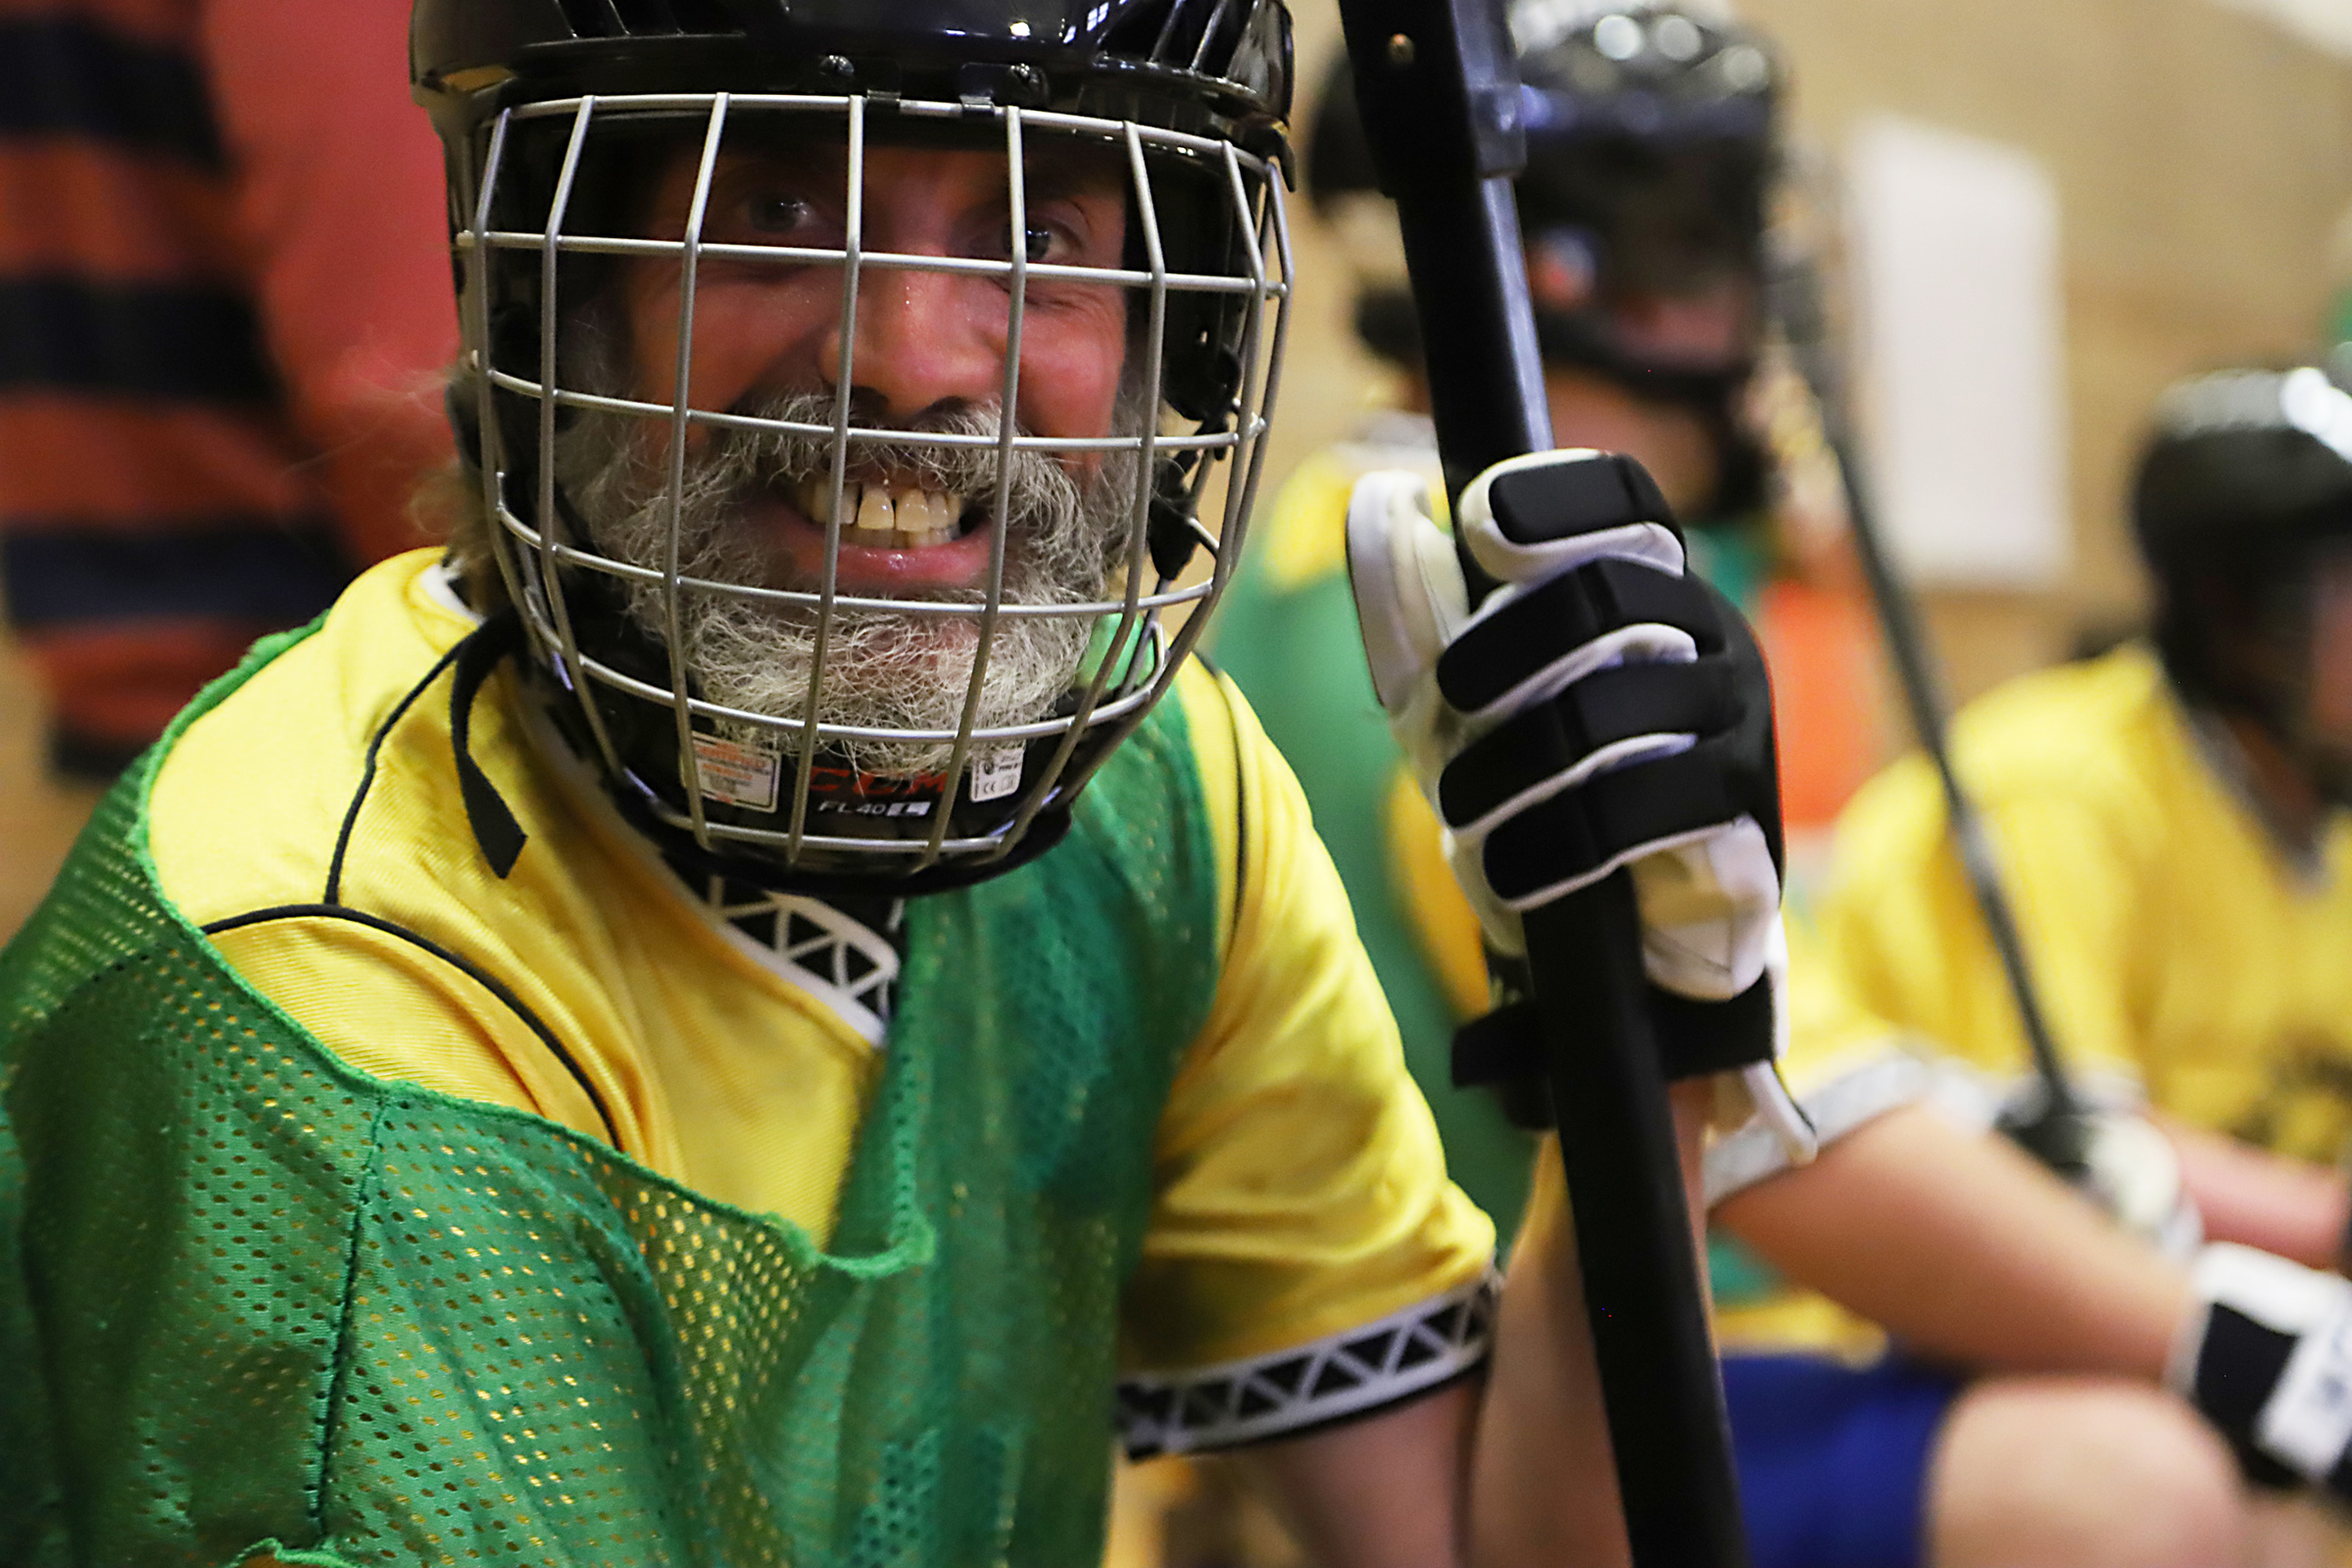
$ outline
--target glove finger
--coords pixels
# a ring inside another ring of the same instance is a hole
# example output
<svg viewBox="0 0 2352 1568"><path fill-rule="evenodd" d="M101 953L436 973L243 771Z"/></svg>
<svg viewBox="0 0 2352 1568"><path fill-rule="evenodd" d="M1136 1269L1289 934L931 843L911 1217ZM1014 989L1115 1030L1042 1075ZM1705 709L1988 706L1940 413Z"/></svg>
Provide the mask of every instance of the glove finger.
<svg viewBox="0 0 2352 1568"><path fill-rule="evenodd" d="M1348 567L1375 690L1385 710L1399 711L1466 613L1466 595L1450 542L1431 521L1428 489L1421 477L1404 470L1385 470L1363 475L1350 495L1347 531Z"/></svg>
<svg viewBox="0 0 2352 1568"><path fill-rule="evenodd" d="M1722 645L1719 605L1700 580L1616 560L1593 563L1497 602L1468 624L1437 660L1440 693L1458 712L1475 713L1503 703L1537 682L1548 666L1607 633L1640 623L1671 626L1689 634L1703 654Z"/></svg>
<svg viewBox="0 0 2352 1568"><path fill-rule="evenodd" d="M1737 789L1749 813L1764 833L1776 872L1785 870L1786 858L1771 683L1765 658L1751 627L1733 602L1710 584L1703 584L1706 593L1716 601L1717 619L1724 636L1724 650L1734 671L1742 710L1732 740L1732 754L1737 760Z"/></svg>
<svg viewBox="0 0 2352 1568"><path fill-rule="evenodd" d="M1524 910L1574 891L1625 862L1718 830L1747 812L1734 792L1727 736L1664 757L1609 771L1526 808L1494 827L1483 840L1481 863L1496 896L1507 906Z"/></svg>
<svg viewBox="0 0 2352 1568"><path fill-rule="evenodd" d="M1570 772L1604 748L1636 738L1665 734L1713 735L1736 719L1731 667L1719 656L1690 662L1627 664L1597 671L1472 743L1441 773L1439 810L1449 826L1461 827L1476 822L1528 791Z"/></svg>
<svg viewBox="0 0 2352 1568"><path fill-rule="evenodd" d="M1479 565L1501 582L1529 582L1606 554L1642 560L1678 574L1685 566L1684 550L1670 509L1645 469L1631 458L1588 450L1532 454L1497 465L1484 472L1464 493L1459 510L1463 536Z"/></svg>

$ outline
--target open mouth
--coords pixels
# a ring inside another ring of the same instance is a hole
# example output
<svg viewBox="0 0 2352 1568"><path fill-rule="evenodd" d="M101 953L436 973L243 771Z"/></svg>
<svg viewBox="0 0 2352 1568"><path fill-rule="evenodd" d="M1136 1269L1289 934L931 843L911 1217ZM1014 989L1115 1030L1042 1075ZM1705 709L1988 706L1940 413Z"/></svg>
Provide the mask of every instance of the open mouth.
<svg viewBox="0 0 2352 1568"><path fill-rule="evenodd" d="M843 512L841 541L845 547L883 550L918 550L950 543L970 533L979 521L983 508L967 505L962 493L854 479L845 480L841 496ZM810 521L822 527L832 521L833 487L829 477L803 480L795 495L801 510Z"/></svg>

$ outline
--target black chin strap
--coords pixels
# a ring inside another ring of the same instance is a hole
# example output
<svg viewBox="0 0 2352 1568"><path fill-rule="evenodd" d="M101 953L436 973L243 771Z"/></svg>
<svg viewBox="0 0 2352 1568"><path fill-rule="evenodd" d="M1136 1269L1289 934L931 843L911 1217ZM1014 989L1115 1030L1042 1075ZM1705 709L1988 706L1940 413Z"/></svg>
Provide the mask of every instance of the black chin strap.
<svg viewBox="0 0 2352 1568"><path fill-rule="evenodd" d="M470 714L479 690L500 663L522 646L520 617L511 608L494 614L465 640L454 661L451 691L451 732L455 765L469 824L486 861L501 879L508 877L528 838L500 793L470 755Z"/></svg>

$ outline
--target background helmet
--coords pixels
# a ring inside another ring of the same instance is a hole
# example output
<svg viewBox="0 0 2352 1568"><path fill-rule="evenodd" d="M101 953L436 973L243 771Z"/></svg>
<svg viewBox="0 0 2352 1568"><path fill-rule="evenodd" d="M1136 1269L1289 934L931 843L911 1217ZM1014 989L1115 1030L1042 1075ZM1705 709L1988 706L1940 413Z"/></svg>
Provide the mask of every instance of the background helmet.
<svg viewBox="0 0 2352 1568"><path fill-rule="evenodd" d="M2199 376L2176 385L2161 400L2135 473L2130 505L2134 535L2157 585L2156 641L2175 684L2196 702L2251 713L2291 744L2300 724L2300 676L2259 674L2228 655L2226 644L2252 638L2300 647L2307 631L2309 583L2316 552L2352 543L2352 400L2316 368L2282 370L2237 369Z"/></svg>
<svg viewBox="0 0 2352 1568"><path fill-rule="evenodd" d="M451 407L486 523L473 574L519 612L545 710L631 819L686 863L808 891L929 891L1007 870L1054 842L1080 785L1167 687L1238 557L1262 453L1290 279L1281 194L1291 66L1289 20L1281 0L418 0L412 28L412 77L446 145L466 346ZM703 183L728 149L820 145L846 172L844 211L855 211L864 148L903 143L983 149L1025 168L1048 148L1081 147L1126 185L1124 265L1084 275L1125 293L1131 412L1110 437L1054 440L1018 428L1021 301L1053 271L1033 258L1018 180L1007 178L1006 243L995 258L885 256L861 249L854 222L831 249L729 246L729 265L839 270L847 322L861 279L887 270L1001 276L1008 296L1003 430L910 431L875 424L843 374L821 418L687 406L701 206L679 236L646 236L635 217L653 172L695 150ZM960 600L859 596L835 582L842 533L858 511L857 459L876 441L991 465L952 526L986 526L1005 509L1012 469L1083 448L1124 478L1111 580L1072 601L1027 602L1005 576L1005 527L996 526L986 591ZM591 526L564 451L579 430L618 416L657 427L674 455L691 429L821 444L820 483L802 504L825 531L822 573L779 587L753 571L680 565L677 464L671 464L668 551L616 550ZM918 726L829 722L827 651L885 621L912 620L967 640L968 692L958 718ZM789 713L726 706L708 691L679 629L720 601L792 619L813 639L805 701ZM596 384L596 304L622 264L678 268L678 391L651 400ZM991 655L1025 623L1084 627L1079 674L1047 711L1017 722L984 722L980 697ZM1223 525L1212 535L1196 517L1210 479L1224 471ZM1207 581L1177 584L1198 544L1214 558ZM937 763L876 767L871 757L921 753ZM1198 612L1171 637L1162 612L1189 602Z"/></svg>
<svg viewBox="0 0 2352 1568"><path fill-rule="evenodd" d="M1716 404L1749 375L1762 338L1767 207L1774 174L1779 70L1760 39L1745 29L1673 3L1593 6L1591 0L1521 0L1509 17L1518 52L1529 159L1515 188L1542 348L1547 362L1593 368L1647 396ZM1376 181L1344 62L1325 85L1307 149L1306 185L1319 211L1329 215L1350 199L1376 192ZM1399 280L1374 280L1359 296L1357 328L1373 351L1408 367L1418 363L1418 327ZM1723 340L1698 345L1678 338L1671 324L1677 304L1729 297L1737 328Z"/></svg>

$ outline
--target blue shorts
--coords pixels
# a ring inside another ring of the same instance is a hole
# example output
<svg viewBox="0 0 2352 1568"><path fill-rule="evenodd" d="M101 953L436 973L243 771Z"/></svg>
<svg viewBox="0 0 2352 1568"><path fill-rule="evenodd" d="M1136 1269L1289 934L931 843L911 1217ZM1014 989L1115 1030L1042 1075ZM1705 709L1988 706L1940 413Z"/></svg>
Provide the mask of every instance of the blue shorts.
<svg viewBox="0 0 2352 1568"><path fill-rule="evenodd" d="M1797 1354L1732 1354L1723 1358L1722 1369L1753 1568L1916 1568L1925 1561L1928 1465L1944 1417L1963 1385L1959 1379L1893 1355L1859 1370L1827 1358Z"/></svg>

